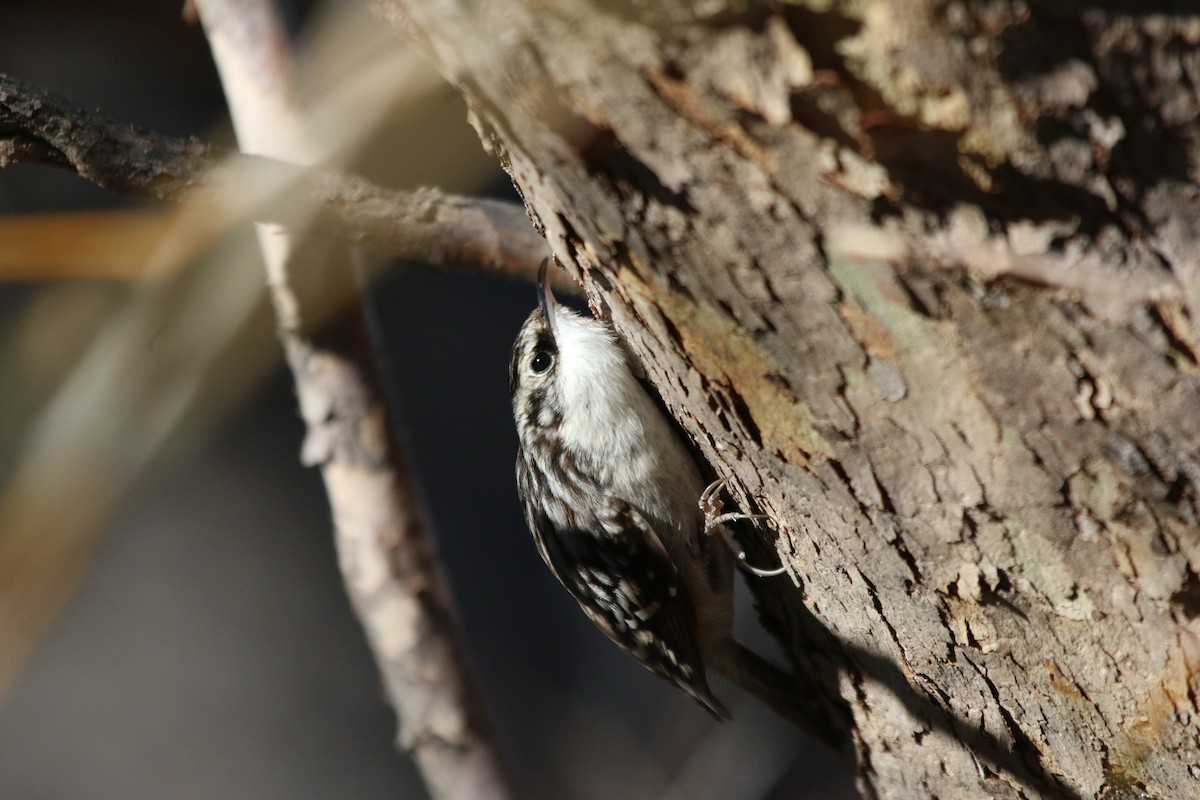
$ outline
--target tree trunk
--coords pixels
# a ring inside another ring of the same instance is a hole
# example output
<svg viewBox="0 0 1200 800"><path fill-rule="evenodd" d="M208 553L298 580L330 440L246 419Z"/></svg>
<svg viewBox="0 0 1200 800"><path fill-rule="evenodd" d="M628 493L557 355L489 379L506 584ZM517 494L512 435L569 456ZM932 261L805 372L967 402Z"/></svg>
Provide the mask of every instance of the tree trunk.
<svg viewBox="0 0 1200 800"><path fill-rule="evenodd" d="M501 160L560 259L577 273L597 314L611 320L716 475L736 475L735 502L779 521L773 548L797 580L757 581L769 620L853 730L863 795L883 798L1200 797L1200 378L1200 306L1198 109L1200 18L1158 3L938 2L931 0L784 3L490 0L385 0L385 8L413 34L465 96L484 144Z"/></svg>

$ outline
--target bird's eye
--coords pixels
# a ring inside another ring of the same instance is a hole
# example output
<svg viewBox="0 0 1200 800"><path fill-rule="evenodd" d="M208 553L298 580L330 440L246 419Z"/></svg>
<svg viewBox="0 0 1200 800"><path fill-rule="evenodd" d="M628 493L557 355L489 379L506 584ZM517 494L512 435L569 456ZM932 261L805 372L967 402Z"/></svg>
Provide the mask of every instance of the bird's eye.
<svg viewBox="0 0 1200 800"><path fill-rule="evenodd" d="M541 374L546 372L550 367L553 361L552 354L544 350L540 350L535 353L531 363L531 368L534 373Z"/></svg>

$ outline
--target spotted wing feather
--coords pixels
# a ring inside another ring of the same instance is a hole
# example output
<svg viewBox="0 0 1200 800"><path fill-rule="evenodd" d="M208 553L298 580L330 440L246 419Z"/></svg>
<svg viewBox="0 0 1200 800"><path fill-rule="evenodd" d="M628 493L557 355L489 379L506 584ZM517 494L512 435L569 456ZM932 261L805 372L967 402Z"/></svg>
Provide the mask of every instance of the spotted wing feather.
<svg viewBox="0 0 1200 800"><path fill-rule="evenodd" d="M719 720L730 717L725 707L710 693L696 637L696 623L693 606L659 537L639 512L625 501L609 497L600 515L598 530L561 529L539 508L527 506L526 515L540 553L558 580L567 588L597 627L650 670L679 686Z"/></svg>

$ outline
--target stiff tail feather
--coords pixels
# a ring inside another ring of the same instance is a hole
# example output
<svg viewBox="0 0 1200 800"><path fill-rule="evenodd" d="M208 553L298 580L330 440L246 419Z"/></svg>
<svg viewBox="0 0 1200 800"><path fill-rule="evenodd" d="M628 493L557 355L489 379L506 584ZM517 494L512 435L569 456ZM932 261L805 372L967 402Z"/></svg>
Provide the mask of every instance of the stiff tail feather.
<svg viewBox="0 0 1200 800"><path fill-rule="evenodd" d="M768 706L783 718L807 731L835 750L842 747L846 739L846 734L834 721L816 699L803 693L797 679L735 640L732 653L734 662L731 669L721 669L728 677Z"/></svg>

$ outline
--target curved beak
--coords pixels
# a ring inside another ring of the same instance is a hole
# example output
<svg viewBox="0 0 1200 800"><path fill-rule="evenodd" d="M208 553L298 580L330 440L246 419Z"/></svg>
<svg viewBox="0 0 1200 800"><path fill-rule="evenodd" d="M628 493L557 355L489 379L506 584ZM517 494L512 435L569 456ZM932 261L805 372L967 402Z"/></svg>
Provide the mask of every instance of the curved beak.
<svg viewBox="0 0 1200 800"><path fill-rule="evenodd" d="M554 312L557 305L548 278L547 273L551 260L548 256L540 263L537 280L538 286L538 305L547 326L551 339L555 341Z"/></svg>

